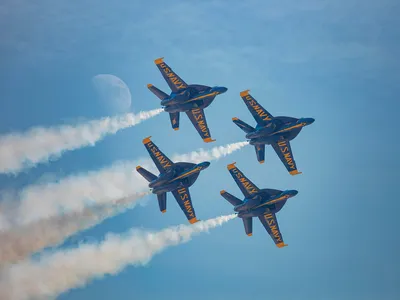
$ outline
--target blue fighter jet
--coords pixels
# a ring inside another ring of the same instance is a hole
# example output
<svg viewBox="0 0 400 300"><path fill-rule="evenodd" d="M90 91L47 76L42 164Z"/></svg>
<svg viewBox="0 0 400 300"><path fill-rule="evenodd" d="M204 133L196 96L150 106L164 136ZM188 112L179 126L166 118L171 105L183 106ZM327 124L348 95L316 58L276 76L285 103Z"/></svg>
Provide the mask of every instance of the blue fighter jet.
<svg viewBox="0 0 400 300"><path fill-rule="evenodd" d="M246 234L252 237L252 218L257 216L275 243L277 247L281 248L287 246L283 241L276 217L276 213L280 211L288 199L298 194L298 191L294 190L288 190L284 191L272 189L260 189L245 176L235 165L237 163L232 163L227 166L230 173L246 198L242 201L224 190L220 192L223 197L234 206L234 210L243 221Z"/></svg>
<svg viewBox="0 0 400 300"><path fill-rule="evenodd" d="M302 174L298 170L294 159L290 144L290 141L296 137L305 126L312 124L315 120L312 118L302 118L298 119L290 117L280 116L274 117L265 109L249 94L249 90L246 90L239 93L257 123L255 128L249 125L236 117L232 119L234 123L246 133L246 138L250 140L249 143L255 147L257 159L260 163L264 163L265 157L265 145L271 145L290 174L293 175Z"/></svg>
<svg viewBox="0 0 400 300"><path fill-rule="evenodd" d="M183 162L174 163L149 139L152 137L147 137L142 141L160 173L159 177L138 165L136 169L149 183L152 193L157 195L160 211L165 214L166 210L166 193L171 191L180 207L185 214L190 223L192 224L198 221L192 203L188 187L189 188L196 181L201 171L206 169L210 164L210 162L202 162L198 164Z"/></svg>
<svg viewBox="0 0 400 300"><path fill-rule="evenodd" d="M216 96L226 92L228 88L217 86L211 87L202 85L192 84L189 85L182 80L163 60L163 58L157 58L155 63L172 91L170 95L165 93L151 84L146 85L150 91L154 93L161 101L161 104L165 111L169 113L172 127L175 131L179 129L180 112L185 112L196 129L202 138L204 142L208 143L215 141L211 137L204 113L204 109L210 105Z"/></svg>

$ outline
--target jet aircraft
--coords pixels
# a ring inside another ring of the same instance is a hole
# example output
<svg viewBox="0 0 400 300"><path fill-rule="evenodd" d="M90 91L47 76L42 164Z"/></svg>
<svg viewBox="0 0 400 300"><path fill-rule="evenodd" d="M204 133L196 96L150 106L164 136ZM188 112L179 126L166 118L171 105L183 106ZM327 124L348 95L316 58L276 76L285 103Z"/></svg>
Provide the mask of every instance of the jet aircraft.
<svg viewBox="0 0 400 300"><path fill-rule="evenodd" d="M166 210L166 193L171 191L180 207L185 214L190 223L192 224L198 221L192 203L189 188L197 179L201 171L205 170L210 164L210 162L202 162L198 164L183 162L172 162L151 140L149 136L143 140L143 143L150 155L160 173L159 177L138 165L136 169L149 183L152 193L157 195L160 211L165 214Z"/></svg>
<svg viewBox="0 0 400 300"><path fill-rule="evenodd" d="M274 117L265 109L249 94L249 90L246 90L239 93L257 123L255 128L249 125L236 117L231 120L246 133L246 137L251 145L254 145L256 151L257 159L260 163L264 163L265 159L265 145L271 145L290 174L293 175L302 174L297 169L291 148L290 141L294 139L300 132L302 128L313 123L315 120L312 118L297 118L281 116Z"/></svg>
<svg viewBox="0 0 400 300"><path fill-rule="evenodd" d="M227 87L216 86L212 87L202 85L192 84L189 85L182 80L163 60L163 58L157 58L155 63L172 91L170 96L151 84L147 85L148 89L156 95L161 100L161 104L165 111L169 113L172 127L175 131L179 129L180 121L180 112L185 112L203 140L206 143L216 141L211 138L210 131L207 124L205 116L204 109L210 105L217 95L227 92Z"/></svg>
<svg viewBox="0 0 400 300"><path fill-rule="evenodd" d="M245 197L243 201L237 198L224 190L219 193L234 206L234 210L243 221L246 234L252 237L252 218L257 216L279 249L288 245L283 242L283 240L276 217L276 213L280 211L288 199L298 194L298 191L294 190L288 190L284 191L272 189L260 189L243 174L235 165L237 163L233 163L226 166Z"/></svg>

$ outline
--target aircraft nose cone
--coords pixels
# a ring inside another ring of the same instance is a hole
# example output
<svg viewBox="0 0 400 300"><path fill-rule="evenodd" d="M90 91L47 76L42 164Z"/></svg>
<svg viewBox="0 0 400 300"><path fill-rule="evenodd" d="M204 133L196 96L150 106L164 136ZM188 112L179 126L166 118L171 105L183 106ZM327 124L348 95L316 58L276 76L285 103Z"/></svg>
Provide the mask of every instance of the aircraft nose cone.
<svg viewBox="0 0 400 300"><path fill-rule="evenodd" d="M313 118L306 118L306 122L309 126L310 125L313 123L314 123L315 119Z"/></svg>
<svg viewBox="0 0 400 300"><path fill-rule="evenodd" d="M220 92L221 94L226 92L228 89L225 87L220 87Z"/></svg>
<svg viewBox="0 0 400 300"><path fill-rule="evenodd" d="M204 169L208 168L210 166L210 162L204 162L200 164L201 168Z"/></svg>
<svg viewBox="0 0 400 300"><path fill-rule="evenodd" d="M217 87L213 87L212 90L212 92L218 92L220 94L225 93L228 89L225 87L215 86Z"/></svg>

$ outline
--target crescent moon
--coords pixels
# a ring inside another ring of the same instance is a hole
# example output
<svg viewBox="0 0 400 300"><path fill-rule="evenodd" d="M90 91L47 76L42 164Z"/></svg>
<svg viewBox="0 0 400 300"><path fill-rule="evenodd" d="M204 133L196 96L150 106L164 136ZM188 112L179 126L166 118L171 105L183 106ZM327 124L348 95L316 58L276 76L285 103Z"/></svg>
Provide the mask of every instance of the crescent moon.
<svg viewBox="0 0 400 300"><path fill-rule="evenodd" d="M125 82L121 79L114 75L110 74L98 74L92 78L92 83L96 91L103 106L109 111L113 113L124 113L130 111L131 105L131 94L129 89Z"/></svg>

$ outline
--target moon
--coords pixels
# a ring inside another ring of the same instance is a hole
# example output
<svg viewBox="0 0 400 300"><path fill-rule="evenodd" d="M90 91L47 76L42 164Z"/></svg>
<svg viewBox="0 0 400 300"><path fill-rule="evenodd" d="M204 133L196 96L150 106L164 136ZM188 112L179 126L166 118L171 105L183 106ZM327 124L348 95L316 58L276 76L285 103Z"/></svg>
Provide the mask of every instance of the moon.
<svg viewBox="0 0 400 300"><path fill-rule="evenodd" d="M128 87L123 80L114 75L108 74L98 74L92 78L92 82L102 104L107 110L113 113L124 113L129 111L131 107L131 95L130 91Z"/></svg>

